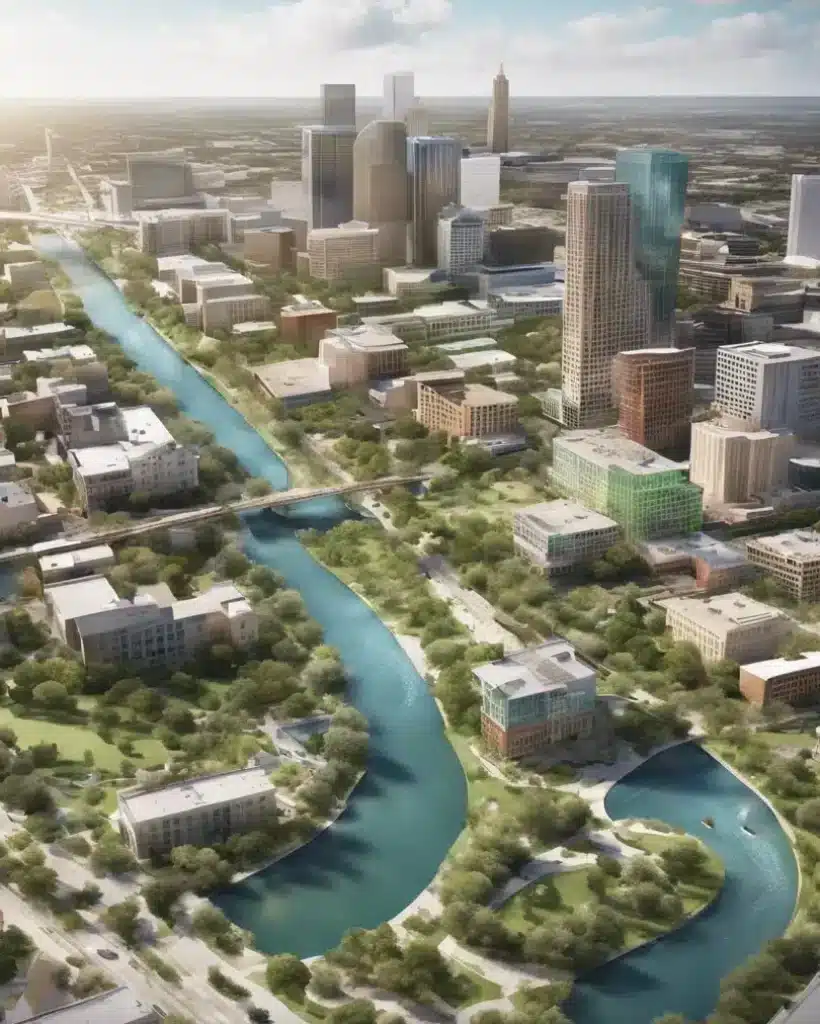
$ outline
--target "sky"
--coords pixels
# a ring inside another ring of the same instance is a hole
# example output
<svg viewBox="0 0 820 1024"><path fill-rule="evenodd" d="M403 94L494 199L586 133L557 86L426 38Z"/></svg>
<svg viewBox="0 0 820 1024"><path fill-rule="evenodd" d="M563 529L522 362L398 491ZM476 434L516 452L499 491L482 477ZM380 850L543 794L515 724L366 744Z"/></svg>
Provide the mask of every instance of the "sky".
<svg viewBox="0 0 820 1024"><path fill-rule="evenodd" d="M820 0L675 0L664 6L636 6L629 0L387 0L24 0L0 0L0 98L253 97L315 97L320 81L354 82L362 96L378 96L385 71L414 69L419 96L486 96L499 63L503 61L513 96L750 95L820 95Z"/></svg>

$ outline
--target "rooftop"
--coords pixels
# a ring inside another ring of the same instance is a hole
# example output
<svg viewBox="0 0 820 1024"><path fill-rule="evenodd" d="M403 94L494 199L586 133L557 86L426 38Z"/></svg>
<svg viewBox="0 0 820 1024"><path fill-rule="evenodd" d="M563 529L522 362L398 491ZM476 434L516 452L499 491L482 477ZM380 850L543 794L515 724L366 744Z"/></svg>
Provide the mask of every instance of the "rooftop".
<svg viewBox="0 0 820 1024"><path fill-rule="evenodd" d="M437 268L423 268L404 267L400 268L388 268L388 274L393 276L396 281L400 283L421 283L429 281L432 275L437 272Z"/></svg>
<svg viewBox="0 0 820 1024"><path fill-rule="evenodd" d="M95 352L90 346L84 345L64 346L59 348L26 350L22 353L24 360L28 362L34 362L63 359L69 359L75 362L88 362L96 360Z"/></svg>
<svg viewBox="0 0 820 1024"><path fill-rule="evenodd" d="M194 809L210 807L271 792L274 788L269 779L269 771L264 768L248 768L195 778L157 790L119 793L119 806L128 818L136 824L182 814Z"/></svg>
<svg viewBox="0 0 820 1024"><path fill-rule="evenodd" d="M459 382L437 384L432 382L422 382L453 402L465 406L512 405L518 402L517 397L494 389L481 384L466 384Z"/></svg>
<svg viewBox="0 0 820 1024"><path fill-rule="evenodd" d="M442 303L419 306L413 311L412 315L428 320L432 320L447 317L470 316L486 311L486 304L481 306L469 301L447 301Z"/></svg>
<svg viewBox="0 0 820 1024"><path fill-rule="evenodd" d="M501 367L514 365L517 361L517 357L498 348L467 352L450 354L449 358L457 368L467 370L485 367Z"/></svg>
<svg viewBox="0 0 820 1024"><path fill-rule="evenodd" d="M795 562L816 562L820 560L820 534L812 530L794 530L770 536L761 536L750 539L747 543L766 550Z"/></svg>
<svg viewBox="0 0 820 1024"><path fill-rule="evenodd" d="M743 669L762 679L769 680L798 671L808 669L820 668L820 651L802 652L794 658L778 658L742 665Z"/></svg>
<svg viewBox="0 0 820 1024"><path fill-rule="evenodd" d="M447 355L454 353L458 353L486 349L494 349L497 345L497 339L490 337L480 337L473 339L466 339L442 344L434 346L437 351Z"/></svg>
<svg viewBox="0 0 820 1024"><path fill-rule="evenodd" d="M658 567L677 562L684 558L697 559L703 561L712 568L739 568L748 564L743 551L704 533L695 533L685 536L643 541L640 545L641 554L653 566Z"/></svg>
<svg viewBox="0 0 820 1024"><path fill-rule="evenodd" d="M63 322L56 322L26 327L7 327L1 330L7 341L21 340L29 338L33 339L52 336L57 336L74 333L75 329L71 326Z"/></svg>
<svg viewBox="0 0 820 1024"><path fill-rule="evenodd" d="M278 398L297 398L330 390L329 369L315 358L303 358L276 363L266 364L255 369L254 374L264 388Z"/></svg>
<svg viewBox="0 0 820 1024"><path fill-rule="evenodd" d="M722 354L736 356L759 363L776 361L781 362L799 362L807 360L820 361L820 351L782 343L770 342L754 342L723 347L719 350L718 357Z"/></svg>
<svg viewBox="0 0 820 1024"><path fill-rule="evenodd" d="M554 448L572 451L584 459L608 470L619 470L635 475L650 475L681 470L680 465L622 435L615 427L599 429L566 431L554 438Z"/></svg>
<svg viewBox="0 0 820 1024"><path fill-rule="evenodd" d="M91 564L98 564L102 561L109 561L113 564L115 558L113 550L109 545L94 545L69 552L60 552L43 556L38 560L41 571L46 573L61 570L69 570Z"/></svg>
<svg viewBox="0 0 820 1024"><path fill-rule="evenodd" d="M276 324L272 321L246 321L248 322L236 323L231 329L232 333L236 335L244 335L272 331L276 330Z"/></svg>
<svg viewBox="0 0 820 1024"><path fill-rule="evenodd" d="M159 1021L159 1015L154 1012L152 1007L138 1000L134 993L126 987L118 987L94 996L48 1011L18 1021L18 1024L132 1024L150 1019L153 1012L155 1020Z"/></svg>
<svg viewBox="0 0 820 1024"><path fill-rule="evenodd" d="M561 282L554 282L542 285L510 286L494 292L493 295L505 302L513 304L542 300L562 300L565 295L565 285Z"/></svg>
<svg viewBox="0 0 820 1024"><path fill-rule="evenodd" d="M617 527L617 523L608 517L577 503L565 500L555 500L526 507L517 511L516 518L528 519L537 527L551 534L569 535L592 530L603 530Z"/></svg>
<svg viewBox="0 0 820 1024"><path fill-rule="evenodd" d="M0 506L4 506L17 507L31 504L36 501L32 494L18 483L14 482L0 482Z"/></svg>
<svg viewBox="0 0 820 1024"><path fill-rule="evenodd" d="M349 347L372 351L398 351L407 350L407 345L386 327L362 325L353 327L336 327L327 332L327 340L335 340L340 341Z"/></svg>
<svg viewBox="0 0 820 1024"><path fill-rule="evenodd" d="M520 698L550 692L560 692L578 688L578 684L594 682L596 674L589 666L577 659L575 649L566 640L554 638L540 645L520 650L495 661L474 667L473 673L481 683L493 689L500 690L509 698Z"/></svg>
<svg viewBox="0 0 820 1024"><path fill-rule="evenodd" d="M84 579L54 584L45 588L44 593L45 598L52 606L57 617L65 622L82 616L92 614L101 610L120 606L120 600L114 589L104 576L92 576Z"/></svg>
<svg viewBox="0 0 820 1024"><path fill-rule="evenodd" d="M308 298L302 295L294 295L292 303L282 307L280 315L284 315L288 316L323 313L333 313L334 311L326 306L318 300Z"/></svg>
<svg viewBox="0 0 820 1024"><path fill-rule="evenodd" d="M750 628L774 620L785 620L786 616L778 609L735 592L700 600L691 598L672 598L659 603L667 610L676 610L691 622L698 624L712 634L725 635L736 628Z"/></svg>

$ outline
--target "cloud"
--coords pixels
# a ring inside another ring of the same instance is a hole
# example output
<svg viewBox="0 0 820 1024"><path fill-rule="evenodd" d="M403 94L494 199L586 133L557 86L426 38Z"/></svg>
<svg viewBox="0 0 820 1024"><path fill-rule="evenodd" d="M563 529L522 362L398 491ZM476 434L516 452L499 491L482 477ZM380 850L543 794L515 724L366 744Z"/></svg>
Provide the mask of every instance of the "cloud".
<svg viewBox="0 0 820 1024"><path fill-rule="evenodd" d="M740 0L693 0L697 5L706 6L725 6L737 4Z"/></svg>

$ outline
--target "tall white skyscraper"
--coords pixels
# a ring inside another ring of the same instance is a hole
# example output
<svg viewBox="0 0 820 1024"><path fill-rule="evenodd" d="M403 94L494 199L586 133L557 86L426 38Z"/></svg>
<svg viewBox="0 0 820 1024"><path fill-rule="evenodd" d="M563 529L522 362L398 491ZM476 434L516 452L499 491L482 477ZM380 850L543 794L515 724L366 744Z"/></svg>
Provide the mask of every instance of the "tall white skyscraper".
<svg viewBox="0 0 820 1024"><path fill-rule="evenodd" d="M500 205L500 189L501 157L497 155L480 155L461 159L461 175L460 198L461 206L479 209Z"/></svg>
<svg viewBox="0 0 820 1024"><path fill-rule="evenodd" d="M336 227L351 220L353 203L353 147L357 132L354 127L337 127L311 126L302 128L302 181L307 203L307 222L308 230Z"/></svg>
<svg viewBox="0 0 820 1024"><path fill-rule="evenodd" d="M786 261L800 265L820 260L820 174L810 175L797 174L792 176L792 183Z"/></svg>
<svg viewBox="0 0 820 1024"><path fill-rule="evenodd" d="M415 105L415 96L414 73L407 71L387 74L384 78L384 96L383 119L394 121L405 121L408 113Z"/></svg>
<svg viewBox="0 0 820 1024"><path fill-rule="evenodd" d="M486 225L484 219L472 211L453 206L443 209L438 222L438 267L452 274L465 273L482 261Z"/></svg>
<svg viewBox="0 0 820 1024"><path fill-rule="evenodd" d="M621 183L595 183L580 181L568 184L564 316L562 354L562 384L561 419L567 427L582 428L603 425L613 410L612 362L621 351L648 347L648 286L635 271L630 195L628 185Z"/></svg>
<svg viewBox="0 0 820 1024"><path fill-rule="evenodd" d="M487 146L494 153L504 153L509 151L509 82L504 73L503 64L493 82L492 97L488 115Z"/></svg>

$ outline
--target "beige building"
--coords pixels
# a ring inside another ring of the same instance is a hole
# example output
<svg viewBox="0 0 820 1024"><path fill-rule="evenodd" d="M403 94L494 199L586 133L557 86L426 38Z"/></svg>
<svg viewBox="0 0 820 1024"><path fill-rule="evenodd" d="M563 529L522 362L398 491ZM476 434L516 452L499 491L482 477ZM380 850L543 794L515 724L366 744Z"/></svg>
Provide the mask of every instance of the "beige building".
<svg viewBox="0 0 820 1024"><path fill-rule="evenodd" d="M383 286L389 295L400 299L431 295L443 286L433 281L433 276L436 272L436 268L399 267L399 268L385 267L382 272Z"/></svg>
<svg viewBox="0 0 820 1024"><path fill-rule="evenodd" d="M274 226L244 231L243 256L247 262L258 264L277 272L292 272L295 266L295 237L292 229L282 226Z"/></svg>
<svg viewBox="0 0 820 1024"><path fill-rule="evenodd" d="M330 330L319 346L319 360L328 370L331 387L349 387L365 383L370 380L399 376L407 371L408 346L388 330L360 327L338 327Z"/></svg>
<svg viewBox="0 0 820 1024"><path fill-rule="evenodd" d="M264 320L271 315L271 303L267 296L254 293L247 293L209 299L199 305L200 319L198 324L205 333L211 333L216 330L231 330L235 324Z"/></svg>
<svg viewBox="0 0 820 1024"><path fill-rule="evenodd" d="M389 314L381 316L363 318L363 322L368 325L386 327L405 341L426 341L432 344L462 338L473 338L496 333L502 329L513 325L513 318L500 315L484 300L449 301L417 307L413 312Z"/></svg>
<svg viewBox="0 0 820 1024"><path fill-rule="evenodd" d="M378 231L378 258L382 266L403 266L407 258L408 189L407 154L407 132L404 122L377 120L369 123L357 136L353 149L354 176L353 181L353 215L356 220L366 223Z"/></svg>
<svg viewBox="0 0 820 1024"><path fill-rule="evenodd" d="M165 210L161 212L142 215L140 219L138 246L143 253L158 256L180 255L188 253L198 245L208 243L224 244L232 242L230 210Z"/></svg>
<svg viewBox="0 0 820 1024"><path fill-rule="evenodd" d="M144 859L154 854L165 854L175 847L183 845L210 846L225 842L231 835L259 828L279 813L275 787L270 781L268 768L256 767L197 777L158 789L135 788L118 793L119 822L121 835L137 858Z"/></svg>
<svg viewBox="0 0 820 1024"><path fill-rule="evenodd" d="M259 366L254 369L254 377L259 388L264 395L282 403L282 407L286 410L322 401L329 401L332 397L328 368L316 357L293 359Z"/></svg>
<svg viewBox="0 0 820 1024"><path fill-rule="evenodd" d="M802 320L802 314L805 303L805 288L802 283L789 278L736 276L731 280L727 304L731 308L749 312L763 312L773 314L776 323L798 322Z"/></svg>
<svg viewBox="0 0 820 1024"><path fill-rule="evenodd" d="M227 643L243 650L255 643L258 636L258 619L246 597L232 584L219 584L193 598L176 600L166 583L140 588L133 601L118 597L108 580L100 575L73 579L46 587L43 595L51 621L67 645L80 654L86 664L125 663L143 666L177 666L189 662L201 651L217 643Z"/></svg>
<svg viewBox="0 0 820 1024"><path fill-rule="evenodd" d="M767 576L771 577L784 587L793 598L799 601L820 601L820 534L812 530L795 530L771 536L762 536L749 539L746 543L747 557L752 564L760 567Z"/></svg>
<svg viewBox="0 0 820 1024"><path fill-rule="evenodd" d="M418 383L418 403L415 413L416 419L431 431L442 431L452 438L474 438L513 433L518 427L518 401L515 396L478 384L455 383Z"/></svg>
<svg viewBox="0 0 820 1024"><path fill-rule="evenodd" d="M791 632L791 623L787 616L780 610L737 593L728 593L703 600L691 598L671 598L660 603L666 612L666 626L676 642L692 642L698 648L705 663L715 663L725 659L743 663L773 657L781 643Z"/></svg>
<svg viewBox="0 0 820 1024"><path fill-rule="evenodd" d="M505 153L509 151L509 82L504 73L503 64L493 82L492 96L488 114L487 147L492 153Z"/></svg>
<svg viewBox="0 0 820 1024"><path fill-rule="evenodd" d="M602 425L613 411L612 363L618 352L647 347L649 341L648 318L648 288L635 271L632 235L632 212L628 185L621 183L595 183L579 181L568 184L567 196L566 268L563 319L561 420L570 428Z"/></svg>
<svg viewBox="0 0 820 1024"><path fill-rule="evenodd" d="M602 514L568 500L555 500L520 509L515 513L513 529L515 549L522 556L546 569L548 575L557 575L599 558L618 541L620 531L617 522Z"/></svg>
<svg viewBox="0 0 820 1024"><path fill-rule="evenodd" d="M707 420L693 423L689 474L691 482L702 488L706 507L718 508L725 505L740 504L768 495L787 483L789 460L794 450L795 436L787 431L745 431L734 428L720 421Z"/></svg>
<svg viewBox="0 0 820 1024"><path fill-rule="evenodd" d="M381 272L379 260L379 230L362 221L351 221L338 227L313 230L308 233L307 248L311 278L328 281L357 281L373 279L378 282Z"/></svg>

